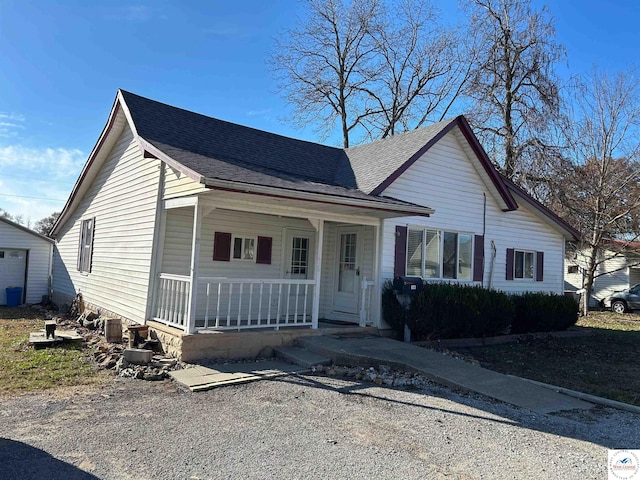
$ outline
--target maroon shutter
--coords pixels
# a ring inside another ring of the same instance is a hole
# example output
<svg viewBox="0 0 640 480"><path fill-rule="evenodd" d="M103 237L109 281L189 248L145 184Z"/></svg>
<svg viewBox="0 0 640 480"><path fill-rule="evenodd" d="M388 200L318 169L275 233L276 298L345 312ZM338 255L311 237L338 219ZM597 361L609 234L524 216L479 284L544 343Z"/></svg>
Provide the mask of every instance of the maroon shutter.
<svg viewBox="0 0 640 480"><path fill-rule="evenodd" d="M514 249L510 248L512 249L506 249L506 280L513 280L514 278Z"/></svg>
<svg viewBox="0 0 640 480"><path fill-rule="evenodd" d="M258 236L257 242L256 263L261 264L271 264L272 248L272 237L264 237Z"/></svg>
<svg viewBox="0 0 640 480"><path fill-rule="evenodd" d="M543 281L544 263L544 252L536 252L536 281Z"/></svg>
<svg viewBox="0 0 640 480"><path fill-rule="evenodd" d="M231 255L231 244L232 234L223 232L214 232L213 259L215 261L230 261Z"/></svg>
<svg viewBox="0 0 640 480"><path fill-rule="evenodd" d="M483 281L484 261L484 235L474 235L474 247L473 270L473 281L481 282Z"/></svg>
<svg viewBox="0 0 640 480"><path fill-rule="evenodd" d="M91 273L92 269L93 256L94 248L94 243L96 224L96 217L93 217L92 222L91 240L90 245L90 250L89 261L88 272Z"/></svg>
<svg viewBox="0 0 640 480"><path fill-rule="evenodd" d="M394 276L405 276L406 274L407 239L408 229L406 226L396 226L395 260L394 261Z"/></svg>

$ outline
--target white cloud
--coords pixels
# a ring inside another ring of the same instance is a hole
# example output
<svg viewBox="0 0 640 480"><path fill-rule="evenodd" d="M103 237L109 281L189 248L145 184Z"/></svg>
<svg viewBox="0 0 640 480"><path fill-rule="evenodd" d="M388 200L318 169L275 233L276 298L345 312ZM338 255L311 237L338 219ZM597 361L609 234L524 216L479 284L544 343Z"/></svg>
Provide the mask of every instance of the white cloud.
<svg viewBox="0 0 640 480"><path fill-rule="evenodd" d="M86 160L85 154L80 149L52 148L31 148L18 145L10 145L8 146L0 146L0 168L7 174L7 168L11 168L14 172L19 171L19 175L23 175L35 172L41 175L45 175L52 180L66 179L66 178L78 175Z"/></svg>
<svg viewBox="0 0 640 480"><path fill-rule="evenodd" d="M16 145L0 146L0 207L13 215L21 215L26 219L30 219L34 222L62 209L86 159L85 153L77 149L55 148L33 148Z"/></svg>

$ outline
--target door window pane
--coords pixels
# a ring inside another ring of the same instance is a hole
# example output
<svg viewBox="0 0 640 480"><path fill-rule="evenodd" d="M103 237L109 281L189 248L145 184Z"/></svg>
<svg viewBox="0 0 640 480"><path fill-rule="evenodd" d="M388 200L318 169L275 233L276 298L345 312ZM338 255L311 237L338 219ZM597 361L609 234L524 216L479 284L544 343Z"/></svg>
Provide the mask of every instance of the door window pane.
<svg viewBox="0 0 640 480"><path fill-rule="evenodd" d="M351 293L355 292L356 282L356 248L357 234L353 233L346 234L341 234L340 243L340 257L339 268L338 291L345 292Z"/></svg>

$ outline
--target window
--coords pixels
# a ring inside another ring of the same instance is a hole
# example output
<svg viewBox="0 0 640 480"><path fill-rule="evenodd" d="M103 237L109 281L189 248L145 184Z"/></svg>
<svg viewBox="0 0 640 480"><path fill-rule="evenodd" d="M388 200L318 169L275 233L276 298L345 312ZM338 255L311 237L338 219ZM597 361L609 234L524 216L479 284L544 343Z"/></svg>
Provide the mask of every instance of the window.
<svg viewBox="0 0 640 480"><path fill-rule="evenodd" d="M409 228L407 235L407 257L406 274L410 276L420 276L424 278L433 278L471 280L473 268L473 235L469 234L425 229Z"/></svg>
<svg viewBox="0 0 640 480"><path fill-rule="evenodd" d="M212 260L217 261L223 261L227 262L233 260L252 262L259 264L271 264L272 242L272 238L259 236L257 238L232 234L227 232L222 232L214 231L213 254Z"/></svg>
<svg viewBox="0 0 640 480"><path fill-rule="evenodd" d="M256 242L255 238L251 237L245 237L233 236L233 253L232 258L237 260L255 261L255 246Z"/></svg>
<svg viewBox="0 0 640 480"><path fill-rule="evenodd" d="M309 238L303 237L292 237L292 246L290 272L293 275L302 275L306 276L308 272L309 260Z"/></svg>
<svg viewBox="0 0 640 480"><path fill-rule="evenodd" d="M91 267L93 244L95 218L82 220L77 270L84 272L91 273Z"/></svg>
<svg viewBox="0 0 640 480"><path fill-rule="evenodd" d="M514 255L514 279L534 279L534 252L521 251L515 250Z"/></svg>
<svg viewBox="0 0 640 480"><path fill-rule="evenodd" d="M570 274L574 274L578 273L578 265L569 265L567 269L567 273Z"/></svg>

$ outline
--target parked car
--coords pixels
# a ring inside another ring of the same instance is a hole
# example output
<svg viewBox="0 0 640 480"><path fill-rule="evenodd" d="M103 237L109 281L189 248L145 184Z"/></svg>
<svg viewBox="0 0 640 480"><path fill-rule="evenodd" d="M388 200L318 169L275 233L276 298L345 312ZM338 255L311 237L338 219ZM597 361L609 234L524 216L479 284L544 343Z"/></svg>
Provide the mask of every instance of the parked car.
<svg viewBox="0 0 640 480"><path fill-rule="evenodd" d="M636 284L628 289L615 293L604 299L603 306L608 309L610 308L612 312L619 313L623 313L635 310L640 309L640 284Z"/></svg>

